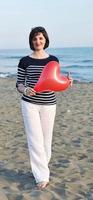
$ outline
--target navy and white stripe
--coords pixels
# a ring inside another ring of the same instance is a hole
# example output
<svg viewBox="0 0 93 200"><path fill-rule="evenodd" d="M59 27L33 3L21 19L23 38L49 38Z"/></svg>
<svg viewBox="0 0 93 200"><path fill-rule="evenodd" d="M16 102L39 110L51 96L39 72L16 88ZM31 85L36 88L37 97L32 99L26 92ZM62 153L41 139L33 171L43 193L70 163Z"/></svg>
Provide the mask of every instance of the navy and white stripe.
<svg viewBox="0 0 93 200"><path fill-rule="evenodd" d="M32 88L34 88L35 85L38 80L43 69L46 64L51 61L55 61L59 62L57 58L55 56L49 55L49 57L43 59L39 59L31 58L30 56L26 56L24 57L20 60L18 65L17 80L16 86L18 86L18 84L22 83L23 85L28 86ZM46 91L48 92L37 93L35 94L37 95L31 96L30 97L23 94L22 99L25 101L37 104L46 104L44 105L49 104L47 105L55 104L56 102L56 97L54 92L52 91Z"/></svg>

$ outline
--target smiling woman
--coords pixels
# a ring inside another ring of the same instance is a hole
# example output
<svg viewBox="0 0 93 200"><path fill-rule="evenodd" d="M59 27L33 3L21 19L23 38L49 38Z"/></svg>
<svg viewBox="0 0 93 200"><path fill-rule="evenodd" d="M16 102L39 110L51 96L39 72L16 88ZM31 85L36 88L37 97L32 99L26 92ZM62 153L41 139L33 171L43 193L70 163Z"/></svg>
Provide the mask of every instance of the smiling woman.
<svg viewBox="0 0 93 200"><path fill-rule="evenodd" d="M51 150L52 138L53 128L56 110L56 97L54 92L52 91L38 93L33 89L40 76L45 65L51 61L54 61L59 62L57 58L56 57L45 52L45 50L49 45L49 40L48 35L46 31L43 27L36 27L31 30L29 37L29 43L30 47L33 51L32 54L26 56L21 59L18 66L17 80L17 84L16 85L19 92L22 93L22 100L21 104L22 108L22 113L24 121L25 129L27 136L29 152L32 171L36 181L38 188L44 188L48 185L49 181L49 178L50 174L48 165L51 157Z"/></svg>
<svg viewBox="0 0 93 200"><path fill-rule="evenodd" d="M38 188L44 188L48 185L50 173L48 165L51 157L51 150L52 138L53 128L56 111L56 97L54 91L40 92L39 93L34 90L34 87L38 80L44 68L50 61L54 61L59 62L58 58L52 55L49 55L45 50L49 45L49 40L48 35L46 31L43 27L36 27L31 30L29 37L29 41L30 47L33 51L32 54L26 56L21 59L18 66L17 83L17 88L19 92L23 94L22 96L22 100L21 104L22 108L22 113L24 121L25 128L27 136L30 158L32 171L36 181Z"/></svg>

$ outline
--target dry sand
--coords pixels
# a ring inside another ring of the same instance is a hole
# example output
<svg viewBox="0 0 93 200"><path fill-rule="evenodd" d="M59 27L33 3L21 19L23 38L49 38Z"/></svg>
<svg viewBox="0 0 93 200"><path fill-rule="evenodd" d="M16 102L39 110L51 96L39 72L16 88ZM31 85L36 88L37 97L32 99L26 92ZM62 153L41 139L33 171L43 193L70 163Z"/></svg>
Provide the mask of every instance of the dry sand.
<svg viewBox="0 0 93 200"><path fill-rule="evenodd" d="M58 93L57 96L58 100L57 109L57 113L55 122L54 131L52 150L52 156L51 161L49 166L51 173L50 182L49 186L45 189L41 191L36 188L34 179L30 169L29 157L28 152L26 136L24 130L20 107L20 94L16 91L14 78L5 78L7 79L0 78L0 112L1 110L0 119L0 200L93 200L93 84L91 83L73 84L73 87L64 92Z"/></svg>

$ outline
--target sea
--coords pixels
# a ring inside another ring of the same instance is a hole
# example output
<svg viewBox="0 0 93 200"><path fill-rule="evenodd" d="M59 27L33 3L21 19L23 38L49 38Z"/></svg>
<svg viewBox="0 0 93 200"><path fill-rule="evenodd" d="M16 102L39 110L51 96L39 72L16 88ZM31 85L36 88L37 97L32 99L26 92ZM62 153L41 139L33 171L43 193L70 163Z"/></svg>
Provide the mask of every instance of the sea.
<svg viewBox="0 0 93 200"><path fill-rule="evenodd" d="M71 76L76 82L93 82L93 47L76 47L70 48L70 47L68 48L48 48L47 51L46 49L47 53L57 56L55 57L58 57L60 64L60 70L63 75L67 75L69 72ZM0 76L1 78L10 77L15 77L17 74L17 67L20 59L24 56L29 55L32 53L30 49L0 49Z"/></svg>

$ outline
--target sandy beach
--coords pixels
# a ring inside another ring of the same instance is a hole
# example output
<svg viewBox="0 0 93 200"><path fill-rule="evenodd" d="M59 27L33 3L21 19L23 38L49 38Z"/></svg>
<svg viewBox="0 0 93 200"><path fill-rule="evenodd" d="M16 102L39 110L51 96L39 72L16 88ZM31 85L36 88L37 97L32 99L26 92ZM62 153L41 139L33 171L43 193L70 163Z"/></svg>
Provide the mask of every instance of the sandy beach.
<svg viewBox="0 0 93 200"><path fill-rule="evenodd" d="M0 144L0 200L93 200L93 83L74 83L73 87L63 92L57 93L57 112L54 129L52 148L52 156L51 161L49 166L51 173L49 186L43 190L39 190L36 188L35 181L32 174L30 167L28 151L26 136L24 130L20 107L20 101L21 95L16 91L15 84L16 81L15 78L0 78Z"/></svg>

